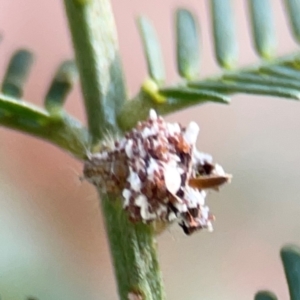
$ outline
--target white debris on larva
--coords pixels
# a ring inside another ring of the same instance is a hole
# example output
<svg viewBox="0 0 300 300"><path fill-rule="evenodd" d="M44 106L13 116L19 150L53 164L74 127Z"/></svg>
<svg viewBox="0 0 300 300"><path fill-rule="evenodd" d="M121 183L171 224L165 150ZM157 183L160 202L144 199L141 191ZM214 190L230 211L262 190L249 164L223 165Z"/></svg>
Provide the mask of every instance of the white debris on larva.
<svg viewBox="0 0 300 300"><path fill-rule="evenodd" d="M164 177L165 185L168 191L172 194L176 194L179 189L181 185L181 175L179 171L178 171L176 167L169 166L167 163L164 168Z"/></svg>
<svg viewBox="0 0 300 300"><path fill-rule="evenodd" d="M199 126L194 122L190 122L185 131L183 135L184 138L187 143L191 145L195 145L196 143L199 132Z"/></svg>
<svg viewBox="0 0 300 300"><path fill-rule="evenodd" d="M149 119L153 120L151 121L157 120L157 114L155 110L154 109L150 109L149 114Z"/></svg>
<svg viewBox="0 0 300 300"><path fill-rule="evenodd" d="M210 155L199 152L195 147L199 131L199 127L195 122L191 122L186 128L177 123L167 123L151 108L148 120L141 122L121 139L116 140L110 148L106 147L102 152L91 155L84 168L84 175L87 180L95 185L102 191L122 195L124 209L128 212L130 220L134 222L143 222L147 223L159 220L167 223L177 221L187 235L199 229L205 228L212 230L212 221L214 217L210 214L209 209L205 204L206 191L207 187L216 189L221 183L212 183L205 181L205 189L197 187L197 182L193 182L193 187L189 185L191 179L208 179L226 175L221 166L212 164L212 159Z"/></svg>

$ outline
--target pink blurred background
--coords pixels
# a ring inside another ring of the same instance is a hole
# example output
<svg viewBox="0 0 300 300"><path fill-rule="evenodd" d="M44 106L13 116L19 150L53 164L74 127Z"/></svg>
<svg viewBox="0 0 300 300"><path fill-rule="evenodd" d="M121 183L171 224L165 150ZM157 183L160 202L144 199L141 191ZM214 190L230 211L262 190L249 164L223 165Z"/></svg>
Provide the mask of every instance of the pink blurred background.
<svg viewBox="0 0 300 300"><path fill-rule="evenodd" d="M287 298L287 289L279 256L279 249L283 244L292 242L300 245L300 186L298 182L300 175L300 103L268 97L235 96L230 106L210 104L192 108L166 117L171 121L179 121L185 124L192 120L198 121L201 129L198 145L201 150L212 154L234 177L232 184L221 191L210 195L208 202L217 219L214 233L200 232L190 237L185 237L176 225L158 238L159 253L168 299L176 300L189 299L251 299L258 289L270 289L283 299ZM80 183L81 165L62 151L40 140L1 128L0 166L0 296L6 300L18 300L30 295L35 296L42 300L65 299L79 300L118 299L106 240L95 190L86 183ZM0 49L0 77L2 78L10 56L16 49L26 47L34 52L36 60L27 84L24 98L40 105L53 75L60 62L73 56L70 38L64 12L63 1L20 0L0 1L0 28L3 38ZM174 50L173 12L179 5L193 9L201 21L202 47L202 75L217 73L218 69L214 61L210 35L208 1L184 0L147 1L143 0L121 1L113 0L113 7L118 27L120 46L130 94L136 93L146 76L145 64L134 18L140 14L147 15L155 24L162 42L169 83L177 81ZM240 48L240 64L245 65L257 61L251 43L245 10L247 1L234 0L234 5ZM274 0L273 4L278 34L278 54L290 53L297 49L288 32L282 1ZM67 109L84 122L84 113L78 85L68 99Z"/></svg>

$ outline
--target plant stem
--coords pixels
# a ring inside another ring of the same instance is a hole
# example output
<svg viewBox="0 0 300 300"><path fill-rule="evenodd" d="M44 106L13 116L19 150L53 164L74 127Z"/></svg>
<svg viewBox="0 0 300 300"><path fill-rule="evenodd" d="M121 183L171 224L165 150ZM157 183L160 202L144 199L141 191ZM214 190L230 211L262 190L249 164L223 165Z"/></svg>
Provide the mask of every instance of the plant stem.
<svg viewBox="0 0 300 300"><path fill-rule="evenodd" d="M89 130L95 142L102 138L108 130L112 131L117 129L116 115L126 97L125 87L118 49L117 37L113 14L108 0L64 0L75 51L77 65L79 70L81 85L84 98Z"/></svg>
<svg viewBox="0 0 300 300"><path fill-rule="evenodd" d="M118 49L117 38L114 20L109 0L65 0L65 4L73 41L86 109L90 133L92 134L95 143L109 130L118 131L119 129L116 118L123 105L125 98L125 86L123 78ZM100 195L105 223L112 256L114 264L120 299L125 300L131 299L144 300L163 300L163 290L157 258L152 226L145 224L133 224L129 222L127 213L123 209L120 199L115 196Z"/></svg>
<svg viewBox="0 0 300 300"><path fill-rule="evenodd" d="M155 90L151 92L142 88L137 96L131 100L126 102L119 114L118 119L119 126L123 131L127 131L136 125L138 121L145 120L149 115L149 110L154 109L160 115L165 115L172 112L180 110L193 105L200 105L199 101L186 99L185 101L177 101L177 99L165 98L167 102L158 102L156 99L159 97L163 97L159 92Z"/></svg>
<svg viewBox="0 0 300 300"><path fill-rule="evenodd" d="M27 102L14 99L8 96L0 94L0 125L38 137L48 141L66 150L81 160L85 159L90 144L88 131L84 128L80 122L63 112L55 116L50 114L46 111Z"/></svg>
<svg viewBox="0 0 300 300"><path fill-rule="evenodd" d="M108 237L111 249L111 253L113 260L120 298L123 300L128 300L130 294L136 295L136 299L149 300L160 300L164 299L161 275L156 252L156 242L154 236L153 227L148 224L139 223L134 224L128 220L128 216L124 212L120 199L107 195L102 195L102 208L105 215L105 219Z"/></svg>

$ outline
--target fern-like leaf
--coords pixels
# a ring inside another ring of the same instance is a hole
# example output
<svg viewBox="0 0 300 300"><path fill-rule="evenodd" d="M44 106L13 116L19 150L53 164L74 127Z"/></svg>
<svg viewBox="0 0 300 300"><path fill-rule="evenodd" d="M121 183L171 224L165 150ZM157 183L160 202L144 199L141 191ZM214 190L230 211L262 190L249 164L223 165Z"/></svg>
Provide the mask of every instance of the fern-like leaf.
<svg viewBox="0 0 300 300"><path fill-rule="evenodd" d="M150 77L158 84L163 83L165 79L165 73L163 59L159 42L155 30L148 19L144 17L142 17L137 20L138 22L138 26L142 40L147 62L147 66Z"/></svg>
<svg viewBox="0 0 300 300"><path fill-rule="evenodd" d="M149 108L154 107L160 114L165 114L193 105L208 102L228 103L230 94L242 93L272 96L297 100L300 100L300 86L299 82L300 74L300 53L274 58L276 47L276 36L271 0L248 0L249 19L253 40L253 45L261 61L257 65L248 67L238 68L237 64L238 54L238 44L235 31L234 16L232 10L232 4L230 0L210 0L210 7L216 60L222 70L219 75L208 78L199 78L200 68L200 42L198 21L192 11L182 8L178 9L175 14L176 47L178 72L183 80L176 85L168 86L162 71L163 65L160 47L154 28L148 19L141 17L139 21L143 39L144 51L147 58L148 72L150 79L144 83L138 96L131 102L126 103L120 114L119 120L122 128L127 129L134 125L139 120L136 118L124 119L132 107L140 101L142 102L139 119L145 117ZM292 33L296 40L300 42L300 0L286 0L285 5Z"/></svg>
<svg viewBox="0 0 300 300"><path fill-rule="evenodd" d="M291 300L296 300L300 299L300 251L299 247L291 245L290 245L283 247L281 251L281 258L284 266L285 274L286 276Z"/></svg>
<svg viewBox="0 0 300 300"><path fill-rule="evenodd" d="M299 247L292 245L287 245L282 248L280 253L288 285L290 297L290 300L300 300L300 251ZM266 291L259 291L255 296L255 300L277 300L277 298L272 292Z"/></svg>
<svg viewBox="0 0 300 300"><path fill-rule="evenodd" d="M176 12L177 44L177 65L178 73L184 78L188 79L197 77L199 75L200 67L200 54L198 25L194 16L188 10L182 9Z"/></svg>
<svg viewBox="0 0 300 300"><path fill-rule="evenodd" d="M67 61L62 64L54 77L47 94L46 94L44 103L46 110L38 107L22 99L23 92L27 77L28 77L33 60L33 56L30 51L22 49L15 52L10 59L1 87L0 100L0 125L32 135L48 141L68 151L78 158L84 159L90 144L90 138L88 132L79 121L68 115L63 109L63 105L66 97L71 89L76 78L77 72L75 64L71 61Z"/></svg>
<svg viewBox="0 0 300 300"><path fill-rule="evenodd" d="M215 51L215 56L220 66L227 69L231 69L235 67L238 57L238 46L235 29L234 18L232 7L231 0L211 0L210 3L212 18L213 35L214 39Z"/></svg>
<svg viewBox="0 0 300 300"><path fill-rule="evenodd" d="M2 84L1 91L5 94L15 98L21 98L23 93L23 87L29 74L33 61L33 54L27 50L23 49L15 52L11 58L8 65Z"/></svg>
<svg viewBox="0 0 300 300"><path fill-rule="evenodd" d="M277 300L276 294L275 296L272 292L266 291L261 291L257 293L256 294L254 298L254 300Z"/></svg>
<svg viewBox="0 0 300 300"><path fill-rule="evenodd" d="M56 112L61 110L71 89L78 78L78 74L75 62L70 60L67 60L60 65L55 75L47 93L45 97L45 105L46 109L50 112Z"/></svg>

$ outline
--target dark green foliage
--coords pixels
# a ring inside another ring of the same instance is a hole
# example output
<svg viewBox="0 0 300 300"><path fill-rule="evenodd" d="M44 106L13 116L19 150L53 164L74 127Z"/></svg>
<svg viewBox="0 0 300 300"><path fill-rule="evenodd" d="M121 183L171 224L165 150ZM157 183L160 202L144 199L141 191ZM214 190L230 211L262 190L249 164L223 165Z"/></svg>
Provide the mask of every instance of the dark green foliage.
<svg viewBox="0 0 300 300"><path fill-rule="evenodd" d="M199 78L200 68L200 40L197 21L194 13L184 8L176 10L175 21L177 64L178 74L185 79L176 86L161 85L162 79L156 74L161 74L162 61L160 49L154 29L147 20L146 24L148 29L143 31L143 42L146 47L149 77L160 83L156 93L168 97L160 106L169 106L169 108L163 108L162 111L177 111L179 102L181 108L204 102L228 102L228 94L242 93L273 96L300 100L300 87L298 83L300 76L300 54L289 55L281 58L273 58L276 50L276 34L274 20L272 12L272 0L248 0L249 16L249 21L252 31L253 43L257 53L262 60L260 64L246 68L237 69L238 51L238 44L232 4L231 0L209 0L211 14L212 28L216 59L220 67L225 70L218 76L204 79ZM294 0L285 0L293 32L295 37L300 37L300 23L299 19L300 11L300 1ZM169 98L176 98L175 102ZM211 97L209 92L215 94ZM155 45L153 51L151 46ZM188 101L192 98L194 102ZM159 57L158 61L154 57ZM155 36L155 44L153 42Z"/></svg>
<svg viewBox="0 0 300 300"><path fill-rule="evenodd" d="M299 70L292 68L289 67L283 64L279 65L277 65L262 67L258 70L263 74L272 75L274 75L281 79L287 78L291 79L300 80L300 70Z"/></svg>
<svg viewBox="0 0 300 300"><path fill-rule="evenodd" d="M4 95L0 95L0 125L32 135L46 140L55 144L65 150L66 150L78 158L83 159L86 157L90 142L90 138L87 131L79 121L65 113L57 115L51 115L46 111L28 103L19 101L10 97Z"/></svg>
<svg viewBox="0 0 300 300"><path fill-rule="evenodd" d="M220 93L228 94L239 93L253 94L262 95L270 95L299 100L300 96L300 91L296 89L290 89L283 86L273 86L271 90L266 83L265 85L263 81L259 76L255 76L256 80L252 80L258 83L254 83L250 81L244 82L239 81L239 76L235 76L231 80L209 81L205 81L193 82L189 83L190 87L201 90L204 89L217 91ZM270 82L272 80L267 79L266 82Z"/></svg>
<svg viewBox="0 0 300 300"><path fill-rule="evenodd" d="M22 97L23 93L23 87L29 74L33 61L33 57L32 53L26 50L18 50L13 55L9 63L3 80L1 89L2 93L17 99Z"/></svg>
<svg viewBox="0 0 300 300"><path fill-rule="evenodd" d="M291 28L295 39L299 42L300 42L300 20L299 16L300 10L300 1L298 0L285 0L286 8L289 15L290 25Z"/></svg>
<svg viewBox="0 0 300 300"><path fill-rule="evenodd" d="M290 297L291 300L299 300L300 298L300 250L297 246L289 245L284 247L281 250L281 258L282 260L289 289Z"/></svg>
<svg viewBox="0 0 300 300"><path fill-rule="evenodd" d="M177 45L176 49L177 53L177 65L178 73L183 77L187 79L195 78L199 75L200 67L200 54L198 32L198 25L196 20L192 13L185 9L178 9L176 13L176 35Z"/></svg>
<svg viewBox="0 0 300 300"><path fill-rule="evenodd" d="M186 87L173 87L175 88L170 88L160 89L160 93L165 96L171 98L175 99L179 99L183 97L188 101L189 100L193 100L199 102L197 103L200 103L202 98L204 102L205 101L209 100L213 102L217 102L227 104L230 102L230 98L223 94L211 90L197 89Z"/></svg>
<svg viewBox="0 0 300 300"><path fill-rule="evenodd" d="M155 31L151 23L148 19L144 17L140 17L137 21L139 30L142 38L144 51L146 57L149 76L158 84L164 82L165 78L164 62L163 61L160 45Z"/></svg>
<svg viewBox="0 0 300 300"><path fill-rule="evenodd" d="M268 59L274 56L274 52L276 48L276 43L275 26L272 13L272 8L271 4L269 0L249 0L249 8L251 20L252 28L252 33L254 41L254 45L257 52L262 58Z"/></svg>
<svg viewBox="0 0 300 300"><path fill-rule="evenodd" d="M300 300L300 248L296 246L292 245L287 245L282 248L280 253L287 281L290 296L290 300ZM272 292L266 291L259 291L255 296L255 300L277 300L277 298Z"/></svg>
<svg viewBox="0 0 300 300"><path fill-rule="evenodd" d="M275 296L272 292L266 291L261 291L256 294L254 299L257 300L277 300L276 294Z"/></svg>
<svg viewBox="0 0 300 300"><path fill-rule="evenodd" d="M32 53L26 50L17 50L10 61L2 83L2 94L0 94L0 125L16 130L24 132L49 141L68 151L77 157L83 159L86 155L90 142L90 138L87 131L79 121L65 113L62 109L65 99L73 84L77 73L74 63L69 61L63 63L59 69L53 80L45 100L45 104L47 108L51 113L25 101L20 101L24 90L24 86L33 62L33 57Z"/></svg>
<svg viewBox="0 0 300 300"><path fill-rule="evenodd" d="M74 61L64 61L59 67L54 77L50 87L46 95L45 100L45 106L48 111L55 111L60 110L63 106L65 102L67 96L74 84L78 78L78 75L76 65Z"/></svg>
<svg viewBox="0 0 300 300"><path fill-rule="evenodd" d="M213 35L215 46L215 55L218 62L221 67L230 69L236 66L237 61L238 57L238 45L236 36L236 32L233 13L231 0L210 0L212 19Z"/></svg>
<svg viewBox="0 0 300 300"><path fill-rule="evenodd" d="M269 59L274 56L275 46L275 31L270 0L248 0L249 16L255 48L261 59L261 63L251 67L237 69L238 49L232 4L230 0L210 0L210 8L216 60L223 70L220 75L209 78L199 78L200 68L200 38L198 22L194 13L184 8L178 9L175 14L176 47L177 59L177 68L182 81L177 85L170 86L166 84L164 65L160 46L155 30L148 19L144 17L139 18L138 22L147 61L148 72L150 79L133 101L124 101L119 95L116 103L102 103L99 99L101 92L97 87L97 97L93 91L97 84L101 87L100 77L106 75L95 66L85 67L89 62L87 56L81 55L81 80L87 80L84 85L89 94L89 131L93 133L93 138L83 139L82 144L91 139L95 142L103 135L109 124L113 124L114 130L128 130L140 120L146 117L150 108L154 107L160 114L167 114L194 105L208 102L229 103L231 94L242 93L273 96L298 100L300 96L300 54L289 55L279 58ZM63 118L67 115L62 108L67 96L75 81L77 72L75 66L72 62L65 62L59 68L45 97L45 106L48 112L44 112L48 118ZM20 99L23 93L23 87L32 62L32 54L22 49L14 55L10 63L2 85L2 92L16 99ZM20 105L14 108L19 111L18 124L14 124L14 118L7 119L13 112L7 111L7 104L10 98L0 98L0 124L25 131L36 135L36 127L33 131L32 120L28 120L28 110L33 107L24 102L24 111ZM300 31L297 17L300 13L300 1L286 0L285 2L294 35L297 39ZM84 73L91 68L96 72L98 80L91 90L86 87L92 84L87 79L91 73ZM93 41L89 41L90 60L95 55L101 59L102 51L94 53ZM96 112L96 108L92 109L94 101L102 112L101 117L92 117ZM76 41L80 47L86 45L80 40ZM38 136L44 135L41 126ZM80 30L81 38L88 38ZM73 14L75 8L70 6L71 11L66 10ZM103 128L99 128L99 122L104 124ZM41 110L34 107L34 113ZM6 120L1 120L1 116L5 116ZM114 115L118 118L115 124ZM85 30L93 30L91 26ZM83 14L77 17L85 18ZM118 65L117 61L111 63ZM118 94L116 89L113 94ZM15 101L10 103L15 106ZM202 43L201 48L206 46ZM73 33L77 36L77 31ZM80 156L84 157L83 152Z"/></svg>

